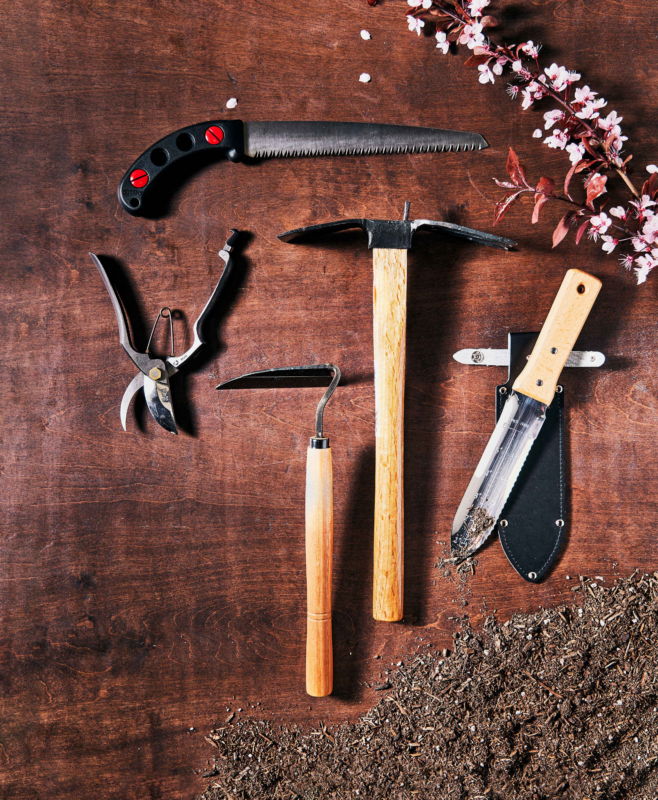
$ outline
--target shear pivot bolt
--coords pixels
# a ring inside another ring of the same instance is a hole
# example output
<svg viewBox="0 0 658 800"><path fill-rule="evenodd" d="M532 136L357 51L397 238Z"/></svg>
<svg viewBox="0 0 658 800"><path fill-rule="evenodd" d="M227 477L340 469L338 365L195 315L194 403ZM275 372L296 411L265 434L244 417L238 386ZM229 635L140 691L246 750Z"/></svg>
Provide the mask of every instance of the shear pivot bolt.
<svg viewBox="0 0 658 800"><path fill-rule="evenodd" d="M205 138L208 143L212 145L216 145L221 143L224 137L224 132L221 127L214 125L208 128L205 132Z"/></svg>
<svg viewBox="0 0 658 800"><path fill-rule="evenodd" d="M160 379L162 374L160 369L156 367L155 367L150 370L149 375L151 379L156 380L156 381Z"/></svg>

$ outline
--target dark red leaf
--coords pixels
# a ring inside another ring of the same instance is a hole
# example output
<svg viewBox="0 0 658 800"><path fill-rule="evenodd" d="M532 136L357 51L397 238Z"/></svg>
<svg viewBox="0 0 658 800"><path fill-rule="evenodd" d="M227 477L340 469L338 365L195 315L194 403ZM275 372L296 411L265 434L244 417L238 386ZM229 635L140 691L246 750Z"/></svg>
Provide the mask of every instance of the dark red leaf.
<svg viewBox="0 0 658 800"><path fill-rule="evenodd" d="M500 181L495 178L494 177L494 181L499 187L509 189L515 189L517 188L516 184L512 184L514 183Z"/></svg>
<svg viewBox="0 0 658 800"><path fill-rule="evenodd" d="M575 172L579 173L586 169L591 167L598 162L598 158L596 161L586 161L582 160L576 167Z"/></svg>
<svg viewBox="0 0 658 800"><path fill-rule="evenodd" d="M594 200L606 191L605 186L607 181L607 177L596 173L594 173L588 180L586 184L587 194L586 199L586 203L590 208L594 209L593 202Z"/></svg>
<svg viewBox="0 0 658 800"><path fill-rule="evenodd" d="M553 249L564 239L568 232L570 225L577 213L573 211L568 211L563 217L558 224L553 234Z"/></svg>
<svg viewBox="0 0 658 800"><path fill-rule="evenodd" d="M530 188L526 178L526 171L524 166L520 164L518 157L515 151L510 146L507 164L507 171L514 184L518 186L524 186Z"/></svg>
<svg viewBox="0 0 658 800"><path fill-rule="evenodd" d="M367 0L368 5L370 6L374 6L377 4L378 0Z"/></svg>
<svg viewBox="0 0 658 800"><path fill-rule="evenodd" d="M587 228L590 224L590 219L588 218L585 222L581 224L576 234L576 244L579 244L580 241Z"/></svg>
<svg viewBox="0 0 658 800"><path fill-rule="evenodd" d="M470 67L475 67L480 65L486 63L491 60L492 56L489 54L482 54L478 55L473 55L469 57L465 63L465 66Z"/></svg>
<svg viewBox="0 0 658 800"><path fill-rule="evenodd" d="M653 173L649 178L644 184L642 190L642 195L648 195L653 201L658 195L658 173Z"/></svg>
<svg viewBox="0 0 658 800"><path fill-rule="evenodd" d="M470 18L466 13L459 3L455 3L454 5L454 9L458 15L462 17L467 23L471 22Z"/></svg>
<svg viewBox="0 0 658 800"><path fill-rule="evenodd" d="M536 192L541 192L545 193L552 194L555 184L555 183L551 178L545 177L541 177L539 182L536 188Z"/></svg>
<svg viewBox="0 0 658 800"><path fill-rule="evenodd" d="M488 28L495 27L498 25L498 21L494 16L488 15L483 17L480 21L483 27L484 28Z"/></svg>
<svg viewBox="0 0 658 800"><path fill-rule="evenodd" d="M496 204L494 211L494 225L499 222L507 211L523 191L522 190L507 195Z"/></svg>
<svg viewBox="0 0 658 800"><path fill-rule="evenodd" d="M573 176L583 162L581 161L573 165L567 174L564 184L564 192L567 197L571 200L573 199L570 194L568 190L570 182Z"/></svg>
<svg viewBox="0 0 658 800"><path fill-rule="evenodd" d="M592 157L596 159L600 158L600 154L597 153L592 147L589 140L589 136L581 136L581 140L586 150Z"/></svg>

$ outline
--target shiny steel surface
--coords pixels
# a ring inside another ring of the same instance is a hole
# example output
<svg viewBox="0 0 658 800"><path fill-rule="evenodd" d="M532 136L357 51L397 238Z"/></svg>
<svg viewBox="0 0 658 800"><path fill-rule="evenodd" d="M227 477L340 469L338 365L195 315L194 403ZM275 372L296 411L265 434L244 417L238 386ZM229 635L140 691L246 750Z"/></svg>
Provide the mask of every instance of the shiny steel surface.
<svg viewBox="0 0 658 800"><path fill-rule="evenodd" d="M461 502L453 522L451 537L452 556L465 558L477 550L486 540L491 533L545 419L546 405L518 392L512 392L507 400L494 430Z"/></svg>
<svg viewBox="0 0 658 800"><path fill-rule="evenodd" d="M496 349L478 348L476 349L462 349L454 354L453 358L461 364L477 364L483 366L509 366L509 349ZM565 367L601 367L605 362L605 355L597 351L572 351L567 360Z"/></svg>

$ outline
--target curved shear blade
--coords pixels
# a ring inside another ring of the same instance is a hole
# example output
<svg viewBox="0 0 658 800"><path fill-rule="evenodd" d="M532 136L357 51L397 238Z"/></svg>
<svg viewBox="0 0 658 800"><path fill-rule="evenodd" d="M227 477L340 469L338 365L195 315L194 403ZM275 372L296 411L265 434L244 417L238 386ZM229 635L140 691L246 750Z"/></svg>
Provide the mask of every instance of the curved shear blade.
<svg viewBox="0 0 658 800"><path fill-rule="evenodd" d="M140 372L132 380L125 391L121 402L120 413L121 421L124 431L126 431L127 413L131 402L135 394L144 387L144 375Z"/></svg>
<svg viewBox="0 0 658 800"><path fill-rule="evenodd" d="M177 427L175 422L168 379L166 375L157 381L147 376L143 376L144 386L144 393L148 408L154 419L164 428L172 433L177 434Z"/></svg>

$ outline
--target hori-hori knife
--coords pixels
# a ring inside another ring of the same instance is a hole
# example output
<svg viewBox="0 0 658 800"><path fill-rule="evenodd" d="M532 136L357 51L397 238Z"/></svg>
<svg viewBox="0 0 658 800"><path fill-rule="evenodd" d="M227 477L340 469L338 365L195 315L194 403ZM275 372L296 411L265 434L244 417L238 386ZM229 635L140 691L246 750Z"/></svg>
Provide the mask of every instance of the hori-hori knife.
<svg viewBox="0 0 658 800"><path fill-rule="evenodd" d="M333 155L367 155L372 154L480 150L489 146L481 134L410 126L369 123L321 121L297 122L245 122L238 120L217 120L197 124L175 131L152 145L128 169L117 188L120 205L131 215L147 214L149 197L156 193L151 191L173 167L184 160L192 161L227 158L234 162L252 159Z"/></svg>
<svg viewBox="0 0 658 800"><path fill-rule="evenodd" d="M115 288L99 258L93 253L89 254L98 270L110 296L119 327L120 344L140 371L130 383L125 391L121 402L120 415L123 427L126 431L127 412L133 398L139 391L143 390L147 406L153 418L166 430L174 434L178 433L171 397L169 381L206 343L203 332L203 325L217 299L226 285L232 266L231 252L239 231L233 230L219 254L225 265L219 280L206 304L194 324L194 341L190 348L180 356L174 356L173 325L170 308L161 309L154 324L144 353L137 351L132 344L125 311ZM171 355L163 359L153 357L150 353L151 340L160 319L168 319L170 328Z"/></svg>
<svg viewBox="0 0 658 800"><path fill-rule="evenodd" d="M374 340L376 468L375 483L373 597L373 616L378 621L400 621L403 615L404 530L403 487L403 435L407 294L407 253L418 230L465 239L478 244L506 250L514 246L514 242L508 239L443 221L423 219L409 220L409 205L407 201L402 220L383 220L356 218L318 224L285 232L279 236L283 241L297 243L311 241L322 235L359 227L367 233L368 247L373 253L373 330Z"/></svg>
<svg viewBox="0 0 658 800"><path fill-rule="evenodd" d="M474 553L491 534L545 419L546 410L553 400L559 376L566 365L574 345L601 288L601 281L582 271L572 269L567 272L525 367L516 379L492 435L466 491L453 522L451 537L452 557L465 558ZM600 360L601 354L591 353L586 356L592 366ZM471 364L473 351L461 351L458 355L470 352Z"/></svg>

